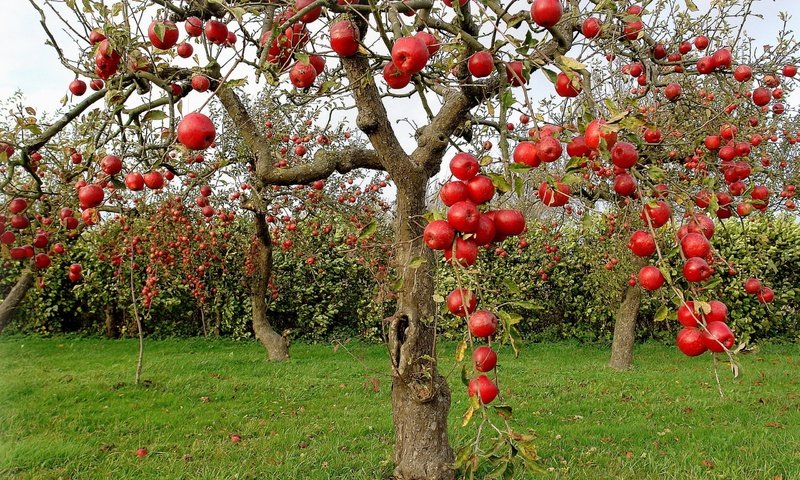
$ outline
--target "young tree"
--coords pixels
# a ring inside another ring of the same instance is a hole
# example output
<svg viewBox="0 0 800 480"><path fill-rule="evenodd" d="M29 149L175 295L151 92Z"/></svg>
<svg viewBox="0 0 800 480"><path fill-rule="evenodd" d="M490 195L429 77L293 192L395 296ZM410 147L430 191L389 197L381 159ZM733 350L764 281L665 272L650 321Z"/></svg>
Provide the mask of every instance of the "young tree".
<svg viewBox="0 0 800 480"><path fill-rule="evenodd" d="M397 309L387 322L395 435L395 476L398 479L452 479L454 456L446 432L451 392L437 368L432 268L436 261L423 236L428 215L427 186L438 173L449 149L472 150L468 142L486 128L497 138L496 156L484 157L492 195L467 196L457 211L471 218L467 223L448 222L460 232L454 243L456 263L465 263L459 245L471 251L477 248L475 220L484 217L494 225L498 217L474 207L498 193L525 192L527 168L506 168L513 162L537 168L543 162L548 178L535 185L540 200L549 207L565 207L573 195L600 196L609 175L640 183L629 203L642 213L644 235L651 235L678 211L694 220L685 225L688 234L707 232L708 224L688 201L702 189L718 193L703 196L697 206L723 217L731 204L721 192L720 179L745 182L755 170L730 164L737 155L743 163L767 138L790 142L797 131L751 123L746 112L753 109L747 94L752 77L765 85L749 93L758 108L772 101L771 119L783 118L778 65L785 64L782 75L790 80L796 61L784 55L796 45L785 35L780 49L765 51L731 95L738 103L714 112L708 89L742 73L734 59L750 58L743 51L741 29L732 26L748 18L752 2L720 1L700 13L692 1L654 0L638 6L605 1L534 0L531 6L488 2L411 0L407 2L298 1L288 3L194 1L30 2L42 14L43 25L63 64L78 76L108 83L85 102L105 99L106 124L92 138L119 139L119 146L147 166L189 174L173 164L214 146L215 124L199 111L180 116L190 89L212 90L247 147L259 187L303 185L357 169L385 170L396 186L394 268L397 277ZM241 73L288 87L280 101L300 104L323 104L334 113L321 125L346 121L350 108L369 146L354 144L333 151L322 146L290 162L278 159L265 127L243 100ZM692 355L709 349L727 354L734 337L723 323L711 321L712 304L701 285L710 275L703 242L666 256L659 250L657 265L646 265L639 275L639 284L654 289L667 281L683 307L689 294L697 317L678 346ZM540 70L555 83L555 93L570 100L549 106L563 113L559 126L543 125L544 115L534 108L526 85ZM639 86L631 96L601 99L597 93L617 86L623 71L591 63L593 58L625 59ZM70 19L65 30L72 33L81 53L71 60L53 33L53 16ZM535 122L524 143L508 119L516 110ZM659 139L652 133L663 119L693 118L687 129L670 122ZM667 268L670 259L690 266L685 281L678 281ZM760 183L749 191L754 206L762 207L770 197ZM391 122L397 112L416 128L407 136ZM29 155L44 143L17 143L22 146L21 164L29 167ZM698 144L703 137L719 136L732 145ZM699 59L689 54L693 48L716 52ZM571 161L559 163L565 142ZM198 52L194 65L178 59ZM469 388L488 403L481 386ZM750 135L748 148L739 147L742 135ZM270 241L262 240L262 252L269 252ZM59 130L76 117L52 126ZM786 171L775 172L776 179L786 178Z"/></svg>

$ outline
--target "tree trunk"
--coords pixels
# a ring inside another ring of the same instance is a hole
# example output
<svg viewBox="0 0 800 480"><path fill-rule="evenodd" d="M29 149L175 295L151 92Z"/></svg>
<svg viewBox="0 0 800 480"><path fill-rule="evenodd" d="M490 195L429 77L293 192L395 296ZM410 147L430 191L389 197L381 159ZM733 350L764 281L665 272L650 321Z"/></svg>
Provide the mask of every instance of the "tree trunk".
<svg viewBox="0 0 800 480"><path fill-rule="evenodd" d="M119 337L119 328L117 320L118 315L117 308L109 303L104 306L105 323L106 331L106 336L110 339L114 339Z"/></svg>
<svg viewBox="0 0 800 480"><path fill-rule="evenodd" d="M388 342L393 373L392 402L395 431L394 476L399 480L449 480L453 478L452 464L454 459L448 438L447 423L451 399L448 385L436 368L435 336L433 290L433 255L421 239L424 225L426 178L417 178L398 183L396 228L396 269L402 280L396 313L391 319ZM411 259L423 257L426 262L417 268L410 268Z"/></svg>
<svg viewBox="0 0 800 480"><path fill-rule="evenodd" d="M631 368L632 364L636 321L639 310L641 299L641 288L636 284L635 286L629 286L625 289L623 300L618 309L615 316L615 323L610 363L610 367L617 370L626 370Z"/></svg>
<svg viewBox="0 0 800 480"><path fill-rule="evenodd" d="M13 288L9 292L0 304L0 334L13 317L14 313L24 299L27 292L33 285L35 278L33 271L25 270L21 274Z"/></svg>
<svg viewBox="0 0 800 480"><path fill-rule="evenodd" d="M251 296L253 320L253 327L256 337L266 349L270 361L282 361L289 358L288 343L287 339L274 330L268 319L266 297L268 290L272 264L272 244L267 223L262 213L255 213L256 239L255 270L252 280L251 291Z"/></svg>

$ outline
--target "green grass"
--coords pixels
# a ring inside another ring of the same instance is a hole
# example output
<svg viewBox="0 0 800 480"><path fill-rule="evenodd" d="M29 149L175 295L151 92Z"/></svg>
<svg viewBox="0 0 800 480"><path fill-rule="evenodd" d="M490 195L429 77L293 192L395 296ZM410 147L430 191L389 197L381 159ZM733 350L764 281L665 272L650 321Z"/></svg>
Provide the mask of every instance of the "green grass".
<svg viewBox="0 0 800 480"><path fill-rule="evenodd" d="M144 375L148 386L132 385L136 342L69 338L11 338L0 339L0 478L29 479L180 479L379 479L389 476L393 435L390 416L388 362L382 346L354 344L346 350L324 345L294 345L289 363L269 364L258 344L196 339L147 342ZM566 344L528 345L516 361L507 350L500 351L502 391L515 410L514 425L520 430L533 429L548 478L583 479L707 479L791 479L800 476L800 346L765 346L758 353L742 358L743 376L734 382L725 370L721 374L726 396L719 398L709 356L690 360L672 348L650 344L637 347L635 371L620 374L606 369L607 348ZM474 434L474 427L460 428L460 418L468 402L457 371L449 377L454 388L451 435L456 444ZM453 345L443 346L442 371L451 371ZM138 447L147 447L151 455L140 459L134 454ZM237 445L228 439L233 432L243 436ZM380 380L379 391L374 392L372 378Z"/></svg>

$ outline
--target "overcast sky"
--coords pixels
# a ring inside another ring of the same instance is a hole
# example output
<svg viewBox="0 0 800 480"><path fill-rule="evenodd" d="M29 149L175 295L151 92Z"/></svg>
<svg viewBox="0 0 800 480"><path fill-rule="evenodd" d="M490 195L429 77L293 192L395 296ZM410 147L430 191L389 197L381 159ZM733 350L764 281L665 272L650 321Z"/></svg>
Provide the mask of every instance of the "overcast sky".
<svg viewBox="0 0 800 480"><path fill-rule="evenodd" d="M53 111L59 107L59 100L65 95L67 86L73 78L73 74L60 65L52 48L44 45L45 35L39 23L38 15L27 0L0 0L3 7L3 13L0 17L0 30L4 33L0 48L2 71L0 78L0 98L7 98L17 90L21 90L25 95L26 103L40 110ZM778 24L777 15L780 10L797 10L800 0L763 0L758 2L755 11L763 15L765 20L754 18L748 21L748 32L764 43L768 43L773 40ZM800 18L792 18L790 25L793 30L800 31ZM708 4L709 0L694 0L702 9Z"/></svg>

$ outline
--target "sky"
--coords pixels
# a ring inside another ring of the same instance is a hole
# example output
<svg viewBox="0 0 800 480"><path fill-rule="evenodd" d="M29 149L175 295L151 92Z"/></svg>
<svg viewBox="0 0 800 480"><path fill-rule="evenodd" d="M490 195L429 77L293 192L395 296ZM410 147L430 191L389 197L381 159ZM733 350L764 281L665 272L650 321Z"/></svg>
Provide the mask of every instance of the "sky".
<svg viewBox="0 0 800 480"><path fill-rule="evenodd" d="M2 69L0 77L0 99L9 98L16 90L22 90L26 103L40 111L54 112L59 106L59 101L67 93L67 86L74 76L60 64L52 48L44 44L45 34L39 23L38 14L27 0L0 0L3 5L3 15L0 15L0 31L4 32L4 41L0 43L0 54ZM755 13L764 15L763 20L754 17L748 21L747 31L759 41L767 44L773 39L777 26L778 12L792 9L797 6L797 0L762 0L756 3ZM800 16L791 19L789 27L800 33ZM711 0L694 0L701 9L706 7ZM390 106L390 112L400 117L404 112L393 112Z"/></svg>

